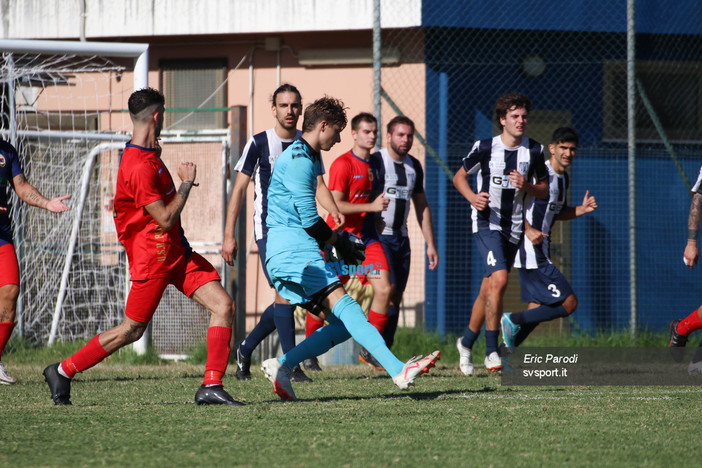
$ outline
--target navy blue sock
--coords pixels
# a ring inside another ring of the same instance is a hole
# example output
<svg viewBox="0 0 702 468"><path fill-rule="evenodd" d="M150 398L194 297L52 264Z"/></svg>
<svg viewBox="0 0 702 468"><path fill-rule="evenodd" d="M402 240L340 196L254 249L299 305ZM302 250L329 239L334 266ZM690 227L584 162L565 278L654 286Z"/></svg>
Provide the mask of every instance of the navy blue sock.
<svg viewBox="0 0 702 468"><path fill-rule="evenodd" d="M388 348L391 348L394 342L394 338L399 320L399 307L394 305L390 305L388 309L388 320L382 333L382 335Z"/></svg>
<svg viewBox="0 0 702 468"><path fill-rule="evenodd" d="M515 347L520 345L528 336L538 325L538 323L531 323L529 324L523 324L520 329L518 333L514 336L514 343Z"/></svg>
<svg viewBox="0 0 702 468"><path fill-rule="evenodd" d="M497 352L498 340L499 330L485 330L486 350L486 356L490 355L493 352Z"/></svg>
<svg viewBox="0 0 702 468"><path fill-rule="evenodd" d="M271 333L275 330L274 313L274 304L272 304L264 310L258 323L250 333L240 345L240 350L244 357L249 357L255 348Z"/></svg>
<svg viewBox="0 0 702 468"><path fill-rule="evenodd" d="M274 323L279 335L280 342L283 353L286 353L295 347L295 329L294 314L295 306L288 304L276 304L274 310L273 319L274 317Z"/></svg>
<svg viewBox="0 0 702 468"><path fill-rule="evenodd" d="M467 327L463 337L461 343L464 347L472 349L474 343L480 335L480 331L474 332L468 327Z"/></svg>
<svg viewBox="0 0 702 468"><path fill-rule="evenodd" d="M539 323L552 320L557 318L569 316L568 314L562 305L552 306L554 305L542 305L536 308L525 310L521 312L512 314L510 318L514 323L519 325L533 323Z"/></svg>

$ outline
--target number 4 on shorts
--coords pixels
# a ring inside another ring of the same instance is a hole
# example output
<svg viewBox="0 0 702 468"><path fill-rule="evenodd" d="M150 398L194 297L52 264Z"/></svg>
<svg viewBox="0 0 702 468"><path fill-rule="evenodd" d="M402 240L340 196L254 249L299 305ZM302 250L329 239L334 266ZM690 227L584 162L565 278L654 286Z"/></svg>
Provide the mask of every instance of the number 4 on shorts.
<svg viewBox="0 0 702 468"><path fill-rule="evenodd" d="M496 260L494 256L493 251L489 251L487 257L487 264L490 266L494 267L496 264Z"/></svg>

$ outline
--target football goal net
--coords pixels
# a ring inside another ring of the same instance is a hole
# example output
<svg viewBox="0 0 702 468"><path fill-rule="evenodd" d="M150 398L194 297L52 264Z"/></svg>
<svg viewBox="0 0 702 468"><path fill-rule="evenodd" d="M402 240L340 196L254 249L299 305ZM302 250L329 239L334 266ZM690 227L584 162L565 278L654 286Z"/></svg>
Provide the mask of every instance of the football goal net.
<svg viewBox="0 0 702 468"><path fill-rule="evenodd" d="M11 190L9 214L14 228L14 244L20 264L21 287L17 319L19 333L30 341L43 344L89 338L122 322L129 285L129 278L126 254L118 241L112 216L114 193L121 152L132 128L125 105L132 91L147 86L148 47L144 44L80 43L54 41L26 41L0 40L0 52L3 56L0 72L0 136L17 148L27 180L48 198L70 194L71 212L56 214L25 206ZM160 354L180 355L205 337L208 320L207 311L168 287L153 323L153 342ZM198 174L220 182L228 148L224 129L200 139L195 131L190 136L164 135L164 152L180 158L186 153L198 162ZM218 217L201 208L190 216L205 227L196 231L194 249L213 258L218 251L217 239L209 239L203 232L221 233L221 196L217 187L217 195L208 194L201 202L211 204ZM138 352L145 352L145 340L136 347ZM197 215L207 216L206 221L198 221Z"/></svg>

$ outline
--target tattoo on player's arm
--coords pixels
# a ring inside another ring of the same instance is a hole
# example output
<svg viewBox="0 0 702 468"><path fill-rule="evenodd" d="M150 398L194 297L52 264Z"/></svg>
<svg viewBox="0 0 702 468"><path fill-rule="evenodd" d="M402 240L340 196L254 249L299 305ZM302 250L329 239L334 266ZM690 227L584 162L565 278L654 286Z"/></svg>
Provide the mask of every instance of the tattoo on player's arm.
<svg viewBox="0 0 702 468"><path fill-rule="evenodd" d="M19 198L29 205L43 207L48 203L48 200L43 197L37 188L29 184L24 174L20 174L12 179L12 185Z"/></svg>
<svg viewBox="0 0 702 468"><path fill-rule="evenodd" d="M182 182L178 190L178 192L183 200L183 204L187 200L190 191L193 185L192 181L187 180Z"/></svg>
<svg viewBox="0 0 702 468"><path fill-rule="evenodd" d="M40 197L38 193L34 190L33 190L28 193L27 198L27 202L32 205L36 205L40 202Z"/></svg>
<svg viewBox="0 0 702 468"><path fill-rule="evenodd" d="M689 217L688 222L688 240L696 240L700 223L702 219L702 195L698 193L694 193L690 209Z"/></svg>
<svg viewBox="0 0 702 468"><path fill-rule="evenodd" d="M133 342L137 340L142 336L144 329L144 327L140 327L132 325L131 325L129 331L128 329L125 333L125 337L129 342Z"/></svg>

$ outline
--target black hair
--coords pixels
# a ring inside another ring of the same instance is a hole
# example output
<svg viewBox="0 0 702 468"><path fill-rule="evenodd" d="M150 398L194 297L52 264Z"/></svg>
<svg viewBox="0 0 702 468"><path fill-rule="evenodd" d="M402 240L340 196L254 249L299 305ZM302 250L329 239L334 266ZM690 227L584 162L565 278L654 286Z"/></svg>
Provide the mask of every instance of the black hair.
<svg viewBox="0 0 702 468"><path fill-rule="evenodd" d="M367 112L361 112L352 118L351 123L351 129L356 131L360 125L361 122L375 123L377 126L377 119L371 114Z"/></svg>
<svg viewBox="0 0 702 468"><path fill-rule="evenodd" d="M551 143L555 144L567 142L570 143L574 143L577 147L579 137L577 132L573 128L567 127L560 127L555 130L552 135Z"/></svg>
<svg viewBox="0 0 702 468"><path fill-rule="evenodd" d="M295 86L288 83L286 83L279 86L274 92L271 99L272 105L275 106L276 104L277 95L284 92L291 92L296 94L301 103L302 101L301 95L299 91Z"/></svg>
<svg viewBox="0 0 702 468"><path fill-rule="evenodd" d="M165 99L161 91L148 87L133 92L128 99L128 107L130 114L134 117L138 116L141 112L150 107L156 105L163 107L165 106Z"/></svg>
<svg viewBox="0 0 702 468"><path fill-rule="evenodd" d="M405 116L397 116L388 122L387 127L387 133L392 134L394 129L396 125L401 124L410 126L414 133L415 127L414 122L409 118Z"/></svg>

